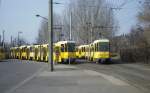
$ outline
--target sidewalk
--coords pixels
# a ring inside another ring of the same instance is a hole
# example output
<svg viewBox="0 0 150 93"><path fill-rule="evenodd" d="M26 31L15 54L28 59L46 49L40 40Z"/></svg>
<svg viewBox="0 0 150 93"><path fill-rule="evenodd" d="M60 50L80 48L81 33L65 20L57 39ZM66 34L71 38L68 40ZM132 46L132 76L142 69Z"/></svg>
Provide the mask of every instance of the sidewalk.
<svg viewBox="0 0 150 93"><path fill-rule="evenodd" d="M45 69L41 71L41 72L37 74L30 80L12 92L14 93L143 93L136 88L114 77L100 73L90 70L82 70L77 68L73 66L65 65L56 65L55 68L56 70L53 72L49 72L49 71Z"/></svg>

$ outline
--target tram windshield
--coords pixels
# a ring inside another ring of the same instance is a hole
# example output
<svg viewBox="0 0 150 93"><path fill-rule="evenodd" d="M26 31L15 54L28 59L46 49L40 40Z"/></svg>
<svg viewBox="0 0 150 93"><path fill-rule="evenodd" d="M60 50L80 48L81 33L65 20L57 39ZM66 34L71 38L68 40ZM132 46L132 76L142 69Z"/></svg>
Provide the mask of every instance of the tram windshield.
<svg viewBox="0 0 150 93"><path fill-rule="evenodd" d="M109 51L109 42L100 42L99 45L99 51Z"/></svg>
<svg viewBox="0 0 150 93"><path fill-rule="evenodd" d="M67 43L68 52L74 52L75 50L75 43Z"/></svg>

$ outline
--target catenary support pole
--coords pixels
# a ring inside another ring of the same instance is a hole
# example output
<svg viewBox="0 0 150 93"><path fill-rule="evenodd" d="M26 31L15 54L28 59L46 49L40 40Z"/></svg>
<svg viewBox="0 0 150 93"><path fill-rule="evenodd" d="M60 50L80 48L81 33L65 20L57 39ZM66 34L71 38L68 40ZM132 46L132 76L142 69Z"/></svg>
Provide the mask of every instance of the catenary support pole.
<svg viewBox="0 0 150 93"><path fill-rule="evenodd" d="M49 12L48 25L48 30L49 34L48 39L49 47L48 45L49 49L49 53L48 51L49 54L48 59L48 63L51 69L52 72L54 69L54 68L53 64L54 66L53 61L53 0L49 0Z"/></svg>

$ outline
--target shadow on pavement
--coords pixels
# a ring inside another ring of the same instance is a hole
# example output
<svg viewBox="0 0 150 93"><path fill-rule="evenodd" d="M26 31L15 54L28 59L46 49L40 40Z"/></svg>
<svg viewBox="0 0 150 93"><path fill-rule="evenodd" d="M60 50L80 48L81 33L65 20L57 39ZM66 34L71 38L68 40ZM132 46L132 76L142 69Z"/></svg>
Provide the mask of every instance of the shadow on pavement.
<svg viewBox="0 0 150 93"><path fill-rule="evenodd" d="M89 63L93 64L106 65L110 65L123 64L132 64L134 62L124 62L119 59L112 59L110 62L100 63L88 61L84 59L78 59L71 65L77 65Z"/></svg>
<svg viewBox="0 0 150 93"><path fill-rule="evenodd" d="M0 63L10 62L8 60L0 60Z"/></svg>

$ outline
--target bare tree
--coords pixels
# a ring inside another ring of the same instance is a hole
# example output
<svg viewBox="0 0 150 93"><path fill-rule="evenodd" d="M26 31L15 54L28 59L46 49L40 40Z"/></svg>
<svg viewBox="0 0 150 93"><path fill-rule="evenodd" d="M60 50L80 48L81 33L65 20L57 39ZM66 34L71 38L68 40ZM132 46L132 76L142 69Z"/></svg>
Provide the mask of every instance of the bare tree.
<svg viewBox="0 0 150 93"><path fill-rule="evenodd" d="M113 28L115 23L114 21L113 12L110 5L108 4L103 0L71 0L70 3L65 11L63 23L64 27L64 32L67 38L67 36L69 36L70 24L70 18L69 20L71 13L72 15L72 31L73 37L72 35L73 40L79 41L77 42L79 43L89 43L94 40L100 38L102 36L109 38L113 36L111 35L114 35L114 30ZM65 39L69 39L69 37L68 38Z"/></svg>
<svg viewBox="0 0 150 93"><path fill-rule="evenodd" d="M48 34L48 20L42 19L41 25L38 32L38 36L36 41L39 45L40 44L48 43L48 39L47 39L49 35ZM53 33L54 38L54 42L57 41L58 41L59 36L61 32L62 25L60 16L58 14L54 13L53 17L54 15L53 19L54 17L53 21L54 21L53 31L54 29L54 35Z"/></svg>
<svg viewBox="0 0 150 93"><path fill-rule="evenodd" d="M18 44L23 45L28 45L29 43L26 39L22 38L19 39L19 41L18 41L18 37L15 38L14 37L10 45L11 47L14 46L18 46Z"/></svg>
<svg viewBox="0 0 150 93"><path fill-rule="evenodd" d="M139 24L140 22L143 27L144 29L144 36L150 46L150 36L149 38L150 34L150 10L149 12L150 6L150 1L149 0L145 0L145 3L143 3L143 8L139 14L138 16L139 22Z"/></svg>
<svg viewBox="0 0 150 93"><path fill-rule="evenodd" d="M43 19L41 23L41 26L38 32L37 43L41 44L46 43L48 42L47 37L48 39L48 21L44 19Z"/></svg>

